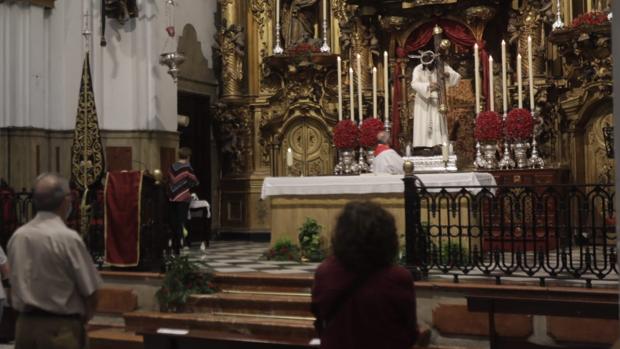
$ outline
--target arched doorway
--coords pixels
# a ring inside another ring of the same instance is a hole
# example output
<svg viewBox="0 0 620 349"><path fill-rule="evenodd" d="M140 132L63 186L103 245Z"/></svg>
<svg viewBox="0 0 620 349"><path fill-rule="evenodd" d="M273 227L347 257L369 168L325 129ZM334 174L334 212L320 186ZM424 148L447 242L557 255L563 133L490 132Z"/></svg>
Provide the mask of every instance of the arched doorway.
<svg viewBox="0 0 620 349"><path fill-rule="evenodd" d="M328 132L323 124L313 118L303 117L299 117L292 121L284 133L279 158L281 163L279 167L282 171L277 175L308 176L317 176L330 174L333 170L333 152ZM293 154L293 165L290 170L287 168L286 155L289 146Z"/></svg>

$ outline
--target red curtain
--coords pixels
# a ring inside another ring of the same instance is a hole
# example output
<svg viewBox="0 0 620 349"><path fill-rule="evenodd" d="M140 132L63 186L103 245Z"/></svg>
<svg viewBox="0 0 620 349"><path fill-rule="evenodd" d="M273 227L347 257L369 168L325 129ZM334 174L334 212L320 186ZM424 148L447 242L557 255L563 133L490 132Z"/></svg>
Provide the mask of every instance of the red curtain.
<svg viewBox="0 0 620 349"><path fill-rule="evenodd" d="M392 147L398 152L400 151L400 147L399 136L401 131L400 120L400 109L399 104L401 100L400 66L397 62L394 67L393 78L392 105L391 117L392 123L392 128L391 132L392 140Z"/></svg>

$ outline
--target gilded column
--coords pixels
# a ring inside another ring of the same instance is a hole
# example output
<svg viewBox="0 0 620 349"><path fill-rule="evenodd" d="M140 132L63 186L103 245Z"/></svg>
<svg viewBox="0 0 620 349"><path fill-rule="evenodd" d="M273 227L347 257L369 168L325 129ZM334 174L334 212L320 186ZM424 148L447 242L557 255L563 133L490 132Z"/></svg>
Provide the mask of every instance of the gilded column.
<svg viewBox="0 0 620 349"><path fill-rule="evenodd" d="M224 99L231 98L237 98L242 96L242 85L244 77L244 61L246 49L245 44L245 31L242 25L238 23L239 17L237 5L235 0L218 0L221 7L222 17L222 21L215 37L216 44L214 48L216 52L221 57L221 82L222 96Z"/></svg>

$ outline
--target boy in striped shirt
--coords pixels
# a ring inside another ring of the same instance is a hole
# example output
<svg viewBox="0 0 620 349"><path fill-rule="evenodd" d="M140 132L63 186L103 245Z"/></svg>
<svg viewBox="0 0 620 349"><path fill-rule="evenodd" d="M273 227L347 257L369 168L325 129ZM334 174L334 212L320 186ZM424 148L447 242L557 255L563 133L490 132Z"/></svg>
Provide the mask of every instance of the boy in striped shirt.
<svg viewBox="0 0 620 349"><path fill-rule="evenodd" d="M191 149L185 147L181 147L178 152L179 160L171 165L168 173L169 185L169 199L171 203L173 216L172 218L173 240L173 248L175 254L179 254L181 241L183 237L183 229L186 222L191 199L191 189L199 184L199 182L190 163Z"/></svg>

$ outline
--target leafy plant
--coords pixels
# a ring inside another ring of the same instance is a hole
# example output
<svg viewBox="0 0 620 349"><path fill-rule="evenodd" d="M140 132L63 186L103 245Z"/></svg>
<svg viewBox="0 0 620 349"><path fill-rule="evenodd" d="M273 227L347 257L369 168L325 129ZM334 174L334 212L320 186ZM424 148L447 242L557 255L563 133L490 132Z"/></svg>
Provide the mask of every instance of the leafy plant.
<svg viewBox="0 0 620 349"><path fill-rule="evenodd" d="M265 253L264 256L267 260L282 261L301 261L301 255L300 248L294 244L289 238L283 238L275 242L277 243Z"/></svg>
<svg viewBox="0 0 620 349"><path fill-rule="evenodd" d="M156 296L159 302L161 310L167 312L174 312L182 310L191 294L210 294L217 291L216 287L211 283L212 278L212 274L202 271L199 267L205 263L194 261L190 261L188 256L174 256L172 255L166 258L166 272L163 281L162 287L157 291Z"/></svg>
<svg viewBox="0 0 620 349"><path fill-rule="evenodd" d="M311 262L319 262L325 259L325 252L322 246L321 232L322 228L315 219L310 218L306 218L306 220L300 228L298 237L301 249L301 254L302 258L305 258Z"/></svg>
<svg viewBox="0 0 620 349"><path fill-rule="evenodd" d="M469 250L466 247L454 242L445 242L439 246L433 242L432 249L432 256L439 265L449 265L460 266L469 264L470 260Z"/></svg>

